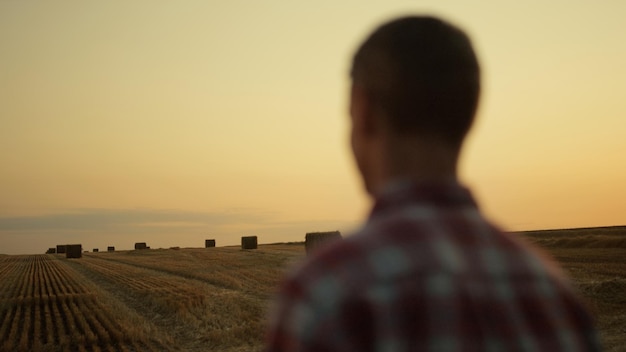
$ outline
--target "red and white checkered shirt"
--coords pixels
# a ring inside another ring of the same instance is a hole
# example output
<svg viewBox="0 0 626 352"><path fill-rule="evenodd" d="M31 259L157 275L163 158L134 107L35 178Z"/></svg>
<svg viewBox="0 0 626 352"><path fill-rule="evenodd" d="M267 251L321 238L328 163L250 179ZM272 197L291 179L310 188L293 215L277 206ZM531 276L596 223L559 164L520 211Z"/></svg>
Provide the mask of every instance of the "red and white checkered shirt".
<svg viewBox="0 0 626 352"><path fill-rule="evenodd" d="M600 351L597 334L587 313L558 269L529 246L513 235L503 233L483 218L469 192L457 184L418 185L399 181L387 189L377 200L367 223L362 230L315 253L286 279L280 290L268 334L267 351Z"/></svg>

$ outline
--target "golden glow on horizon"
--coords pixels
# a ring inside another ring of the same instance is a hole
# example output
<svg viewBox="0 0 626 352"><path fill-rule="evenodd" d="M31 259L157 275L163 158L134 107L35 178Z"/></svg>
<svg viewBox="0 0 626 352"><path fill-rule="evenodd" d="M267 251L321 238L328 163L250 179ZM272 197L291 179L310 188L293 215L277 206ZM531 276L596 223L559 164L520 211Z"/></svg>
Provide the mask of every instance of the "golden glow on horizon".
<svg viewBox="0 0 626 352"><path fill-rule="evenodd" d="M85 227L73 228L70 220L47 219L35 227L24 216L38 217L86 210L129 211L123 217L149 216L134 209L179 210L188 213L160 222L164 230L150 237L157 246L200 246L207 233L215 233L219 244L237 244L240 235L256 232L267 234L267 242L300 240L306 231L340 229L344 232L358 225L369 207L348 151L346 106L347 70L353 49L373 27L389 17L406 13L435 13L466 29L476 45L483 67L484 90L479 115L462 158L461 178L473 188L487 214L511 230L624 224L626 189L621 182L626 177L624 123L626 80L625 3L549 2L500 3L495 1L475 7L461 0L445 2L427 1L415 6L398 0L363 5L356 1L297 4L279 0L260 3L167 2L97 3L0 2L0 224L0 253L33 253L70 239L86 228L94 215L85 215ZM107 247L102 235L119 236L140 231L136 228L92 229L93 245L85 239L85 247ZM200 217L195 213L209 213L225 221ZM135 224L159 221L151 218Z"/></svg>

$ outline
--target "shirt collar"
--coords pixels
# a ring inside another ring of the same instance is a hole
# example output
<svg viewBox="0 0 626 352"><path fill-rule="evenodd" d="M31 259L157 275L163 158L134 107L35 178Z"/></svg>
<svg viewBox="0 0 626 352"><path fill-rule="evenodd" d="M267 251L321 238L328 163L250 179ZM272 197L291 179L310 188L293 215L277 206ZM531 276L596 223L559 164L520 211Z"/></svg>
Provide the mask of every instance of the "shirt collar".
<svg viewBox="0 0 626 352"><path fill-rule="evenodd" d="M371 214L372 217L381 212L400 206L405 206L410 203L414 204L417 203L439 207L454 207L463 206L478 207L469 190L455 181L427 182L417 182L406 179L398 179L386 184L376 198Z"/></svg>

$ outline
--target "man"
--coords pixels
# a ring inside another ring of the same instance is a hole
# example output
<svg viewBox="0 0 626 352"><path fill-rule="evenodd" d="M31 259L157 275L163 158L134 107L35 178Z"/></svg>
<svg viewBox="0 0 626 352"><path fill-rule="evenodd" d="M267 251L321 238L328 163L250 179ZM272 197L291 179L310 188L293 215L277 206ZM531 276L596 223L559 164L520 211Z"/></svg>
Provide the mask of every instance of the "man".
<svg viewBox="0 0 626 352"><path fill-rule="evenodd" d="M376 202L366 225L357 233L327 247L314 255L287 279L281 289L268 336L268 351L592 351L600 349L591 320L558 269L515 236L503 233L482 217L469 191L457 182L457 162L463 141L473 121L480 89L479 66L469 39L461 30L441 20L430 17L408 17L394 20L378 28L358 49L353 59L350 104L352 150L367 191Z"/></svg>

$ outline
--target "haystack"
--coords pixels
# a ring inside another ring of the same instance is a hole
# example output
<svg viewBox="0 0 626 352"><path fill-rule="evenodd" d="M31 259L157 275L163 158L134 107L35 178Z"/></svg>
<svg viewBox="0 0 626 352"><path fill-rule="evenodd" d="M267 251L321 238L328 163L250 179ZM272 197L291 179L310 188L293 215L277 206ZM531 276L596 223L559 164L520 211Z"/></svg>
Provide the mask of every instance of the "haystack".
<svg viewBox="0 0 626 352"><path fill-rule="evenodd" d="M82 245L80 244L72 244L70 245L66 245L66 258L81 258L82 256Z"/></svg>
<svg viewBox="0 0 626 352"><path fill-rule="evenodd" d="M241 238L241 243L242 249L257 249L257 236L245 236Z"/></svg>
<svg viewBox="0 0 626 352"><path fill-rule="evenodd" d="M338 240L342 238L340 231L331 231L329 232L318 232L306 233L305 238L305 245L306 253L309 254L321 247L333 241Z"/></svg>

